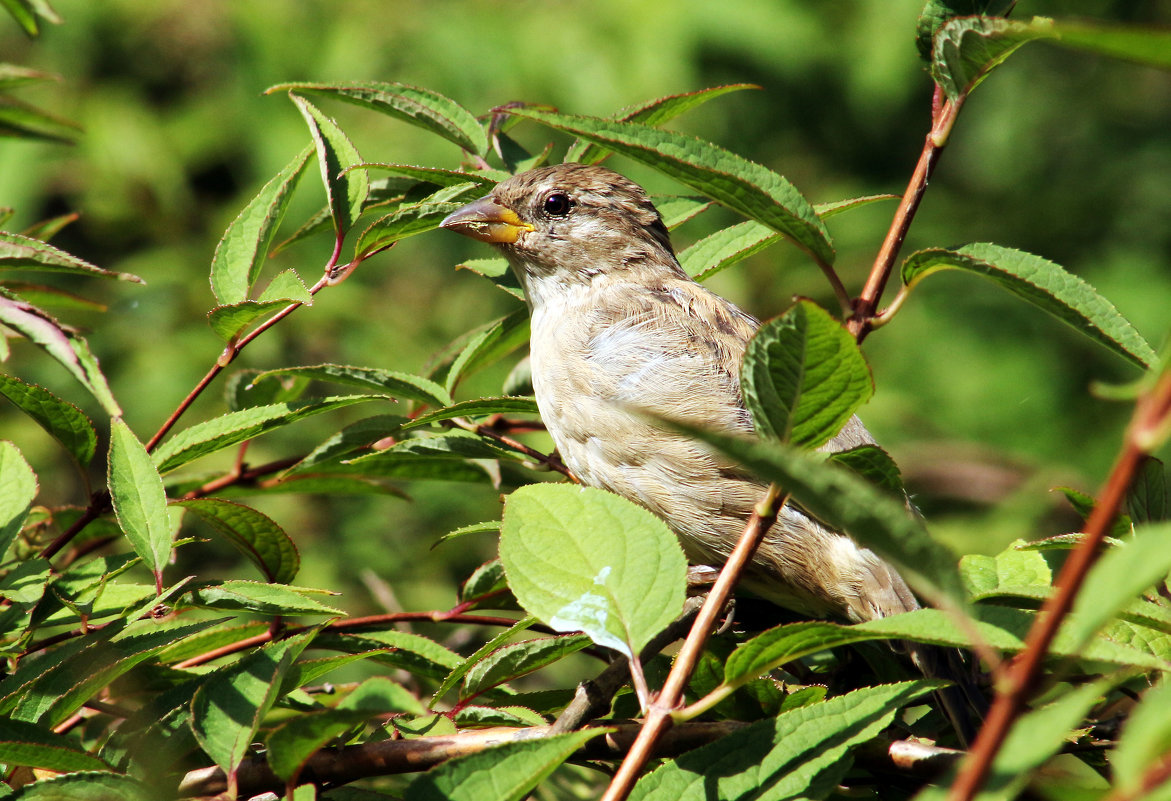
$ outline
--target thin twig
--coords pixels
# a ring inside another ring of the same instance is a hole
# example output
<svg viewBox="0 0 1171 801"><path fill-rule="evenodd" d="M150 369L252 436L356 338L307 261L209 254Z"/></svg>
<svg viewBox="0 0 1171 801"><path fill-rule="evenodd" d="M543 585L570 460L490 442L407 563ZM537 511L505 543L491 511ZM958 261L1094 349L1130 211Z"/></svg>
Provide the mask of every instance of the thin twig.
<svg viewBox="0 0 1171 801"><path fill-rule="evenodd" d="M1120 453L1103 490L1086 524L1082 540L1066 561L1055 582L1053 592L1034 619L1023 650L1010 665L1006 687L998 694L949 794L949 801L970 801L981 789L1013 723L1023 710L1041 675L1043 660L1062 622L1070 610L1088 572L1098 556L1101 545L1121 508L1130 485L1142 460L1153 443L1150 435L1171 419L1171 369L1165 369L1149 393L1139 398Z"/></svg>
<svg viewBox="0 0 1171 801"><path fill-rule="evenodd" d="M652 754L656 743L672 725L671 713L681 704L684 691L709 635L741 575L787 499L775 485L770 485L764 497L755 507L736 546L730 554L692 627L658 696L653 701L638 736L607 789L601 801L621 801L629 795L640 772Z"/></svg>
<svg viewBox="0 0 1171 801"><path fill-rule="evenodd" d="M925 141L917 164L861 294L853 304L853 312L848 322L848 330L861 342L870 330L870 321L875 315L879 302L896 260L927 187L928 182L935 168L963 102L963 96L957 100L942 100L942 91L937 85L933 105L933 126Z"/></svg>

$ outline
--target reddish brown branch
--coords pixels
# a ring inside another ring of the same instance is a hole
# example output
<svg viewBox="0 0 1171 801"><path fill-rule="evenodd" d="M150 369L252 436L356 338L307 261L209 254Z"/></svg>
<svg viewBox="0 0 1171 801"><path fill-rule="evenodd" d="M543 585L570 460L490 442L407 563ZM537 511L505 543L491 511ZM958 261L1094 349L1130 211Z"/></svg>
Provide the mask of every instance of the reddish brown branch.
<svg viewBox="0 0 1171 801"><path fill-rule="evenodd" d="M770 485L765 497L758 503L743 532L694 622L661 691L651 704L641 729L601 801L621 801L627 797L660 738L664 736L672 725L671 713L680 706L686 687L708 637L731 595L736 583L787 499L774 485Z"/></svg>
<svg viewBox="0 0 1171 801"><path fill-rule="evenodd" d="M1086 524L1083 539L1065 562L1054 584L1054 590L1037 615L1027 637L1024 649L1010 665L1006 688L997 696L962 768L949 793L949 801L970 801L981 789L1013 723L1023 711L1041 676L1044 658L1099 552L1102 543L1121 508L1132 480L1152 443L1151 438L1171 417L1171 370L1165 370L1150 393L1140 398L1125 437L1123 448Z"/></svg>

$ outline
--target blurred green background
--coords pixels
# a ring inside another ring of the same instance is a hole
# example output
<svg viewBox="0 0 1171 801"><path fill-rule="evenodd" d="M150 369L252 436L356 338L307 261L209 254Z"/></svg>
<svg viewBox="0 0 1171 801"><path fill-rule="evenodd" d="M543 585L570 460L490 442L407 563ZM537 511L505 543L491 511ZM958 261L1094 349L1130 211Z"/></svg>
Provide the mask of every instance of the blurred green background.
<svg viewBox="0 0 1171 801"><path fill-rule="evenodd" d="M724 96L674 124L784 173L814 202L903 190L927 129L931 88L912 41L921 0L806 3L795 0L551 3L222 0L54 0L65 21L32 42L0 15L0 60L53 72L61 82L16 90L21 98L80 123L84 131L75 147L0 139L0 205L17 209L10 230L71 210L83 216L54 242L99 266L142 275L147 287L87 280L82 291L110 307L105 314L63 311L63 319L85 329L133 428L146 439L203 374L223 347L203 320L213 302L206 275L215 244L233 216L309 139L302 119L285 96L262 94L271 85L292 81L392 80L432 87L479 113L511 100L543 102L574 113L605 115L655 97L731 82L755 82L761 90ZM995 551L1009 540L1059 534L1077 524L1049 488L1066 483L1093 492L1110 467L1129 409L1090 395L1092 381L1129 382L1137 371L1082 337L976 278L946 274L926 282L895 322L866 340L878 391L863 417L900 463L935 528L967 550ZM1171 323L1171 74L1033 43L989 78L966 107L904 250L988 240L1044 255L1094 283L1157 346ZM306 562L298 583L341 590L345 607L360 614L398 603L412 609L450 606L456 582L495 551L486 535L431 549L442 532L499 515L499 491L489 486L418 483L403 488L415 498L278 496L254 501L291 531ZM236 366L262 368L329 361L423 372L434 352L460 333L515 308L514 301L454 264L489 252L462 237L438 232L405 241L249 347ZM818 271L794 248L781 244L715 278L713 286L762 318L779 313L796 294L835 306ZM376 114L323 101L368 160L455 167L461 154L444 141ZM84 502L84 492L56 447L8 406L0 409L0 437L15 440L40 475L42 503ZM844 282L857 292L895 208L885 202L831 220ZM1171 24L1171 3L1022 2L1016 12ZM342 422L375 411L369 406L306 422L254 444L248 458L257 463L310 448ZM37 350L18 342L5 369L45 385L99 416L86 394ZM278 256L271 273L292 266L312 284L332 245L320 236ZM204 576L247 574L223 546L183 549ZM296 225L324 202L315 174L305 180L287 220ZM679 249L735 218L716 210L675 232ZM617 157L609 163L658 192L687 192L664 177ZM463 389L463 396L497 392L514 358ZM192 411L189 423L223 412L220 382ZM527 124L513 131L530 148L565 140Z"/></svg>

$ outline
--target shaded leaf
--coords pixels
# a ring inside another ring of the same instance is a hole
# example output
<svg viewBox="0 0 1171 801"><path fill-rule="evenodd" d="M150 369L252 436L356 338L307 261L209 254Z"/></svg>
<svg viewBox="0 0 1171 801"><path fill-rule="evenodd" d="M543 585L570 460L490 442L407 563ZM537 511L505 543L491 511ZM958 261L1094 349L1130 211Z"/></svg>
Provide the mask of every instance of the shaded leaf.
<svg viewBox="0 0 1171 801"><path fill-rule="evenodd" d="M70 144L76 140L80 129L75 123L45 111L6 95L0 95L0 137L9 137L33 139Z"/></svg>
<svg viewBox="0 0 1171 801"><path fill-rule="evenodd" d="M429 379L401 372L374 368L332 364L280 368L260 373L252 380L257 383L274 376L290 376L373 390L387 395L404 398L439 407L449 406L453 402L448 392L440 385Z"/></svg>
<svg viewBox="0 0 1171 801"><path fill-rule="evenodd" d="M93 772L83 771L39 780L26 786L8 797L15 801L156 801L157 793L132 777L106 772Z"/></svg>
<svg viewBox="0 0 1171 801"><path fill-rule="evenodd" d="M467 344L449 367L446 378L446 389L450 394L461 379L481 368L491 364L525 344L529 340L530 320L527 308L523 307L512 313L489 324L474 334Z"/></svg>
<svg viewBox="0 0 1171 801"><path fill-rule="evenodd" d="M289 536L275 521L253 508L236 503L217 499L194 499L177 502L204 520L260 569L268 581L278 583L289 583L295 577L300 565L300 558L296 546Z"/></svg>
<svg viewBox="0 0 1171 801"><path fill-rule="evenodd" d="M0 232L0 270L18 268L111 278L138 283L144 283L140 277L131 274L106 270L44 242L24 235L5 232Z"/></svg>
<svg viewBox="0 0 1171 801"><path fill-rule="evenodd" d="M507 396L482 398L460 402L418 417L410 421L402 428L407 429L415 428L459 417L473 417L500 414L518 414L535 415L540 414L535 401L532 397L516 397Z"/></svg>
<svg viewBox="0 0 1171 801"><path fill-rule="evenodd" d="M1005 16L1015 4L1016 0L929 0L916 23L916 42L921 58L926 61L931 62L934 36L944 24L955 17L978 16Z"/></svg>
<svg viewBox="0 0 1171 801"><path fill-rule="evenodd" d="M216 609L240 611L250 611L270 615L344 615L343 611L319 601L316 596L328 596L336 594L320 590L283 584L273 584L242 580L231 580L194 588L191 593L191 601L198 605Z"/></svg>
<svg viewBox="0 0 1171 801"><path fill-rule="evenodd" d="M847 450L834 452L829 455L830 461L845 467L899 500L904 500L906 496L900 470L888 453L879 446L871 444L865 444Z"/></svg>
<svg viewBox="0 0 1171 801"><path fill-rule="evenodd" d="M0 375L0 393L35 421L64 447L81 466L89 464L96 450L97 438L95 429L88 417L75 406L38 385L26 383L13 376Z"/></svg>
<svg viewBox="0 0 1171 801"><path fill-rule="evenodd" d="M0 440L0 558L2 558L22 530L38 491L37 477L17 447L11 442Z"/></svg>
<svg viewBox="0 0 1171 801"><path fill-rule="evenodd" d="M68 739L47 728L19 720L0 718L0 754L6 765L21 765L61 772L88 771L101 771L111 769L104 761L78 748Z"/></svg>
<svg viewBox="0 0 1171 801"><path fill-rule="evenodd" d="M475 696L491 688L540 669L587 647L591 641L586 635L564 635L520 642L501 646L471 667L466 674L464 696Z"/></svg>

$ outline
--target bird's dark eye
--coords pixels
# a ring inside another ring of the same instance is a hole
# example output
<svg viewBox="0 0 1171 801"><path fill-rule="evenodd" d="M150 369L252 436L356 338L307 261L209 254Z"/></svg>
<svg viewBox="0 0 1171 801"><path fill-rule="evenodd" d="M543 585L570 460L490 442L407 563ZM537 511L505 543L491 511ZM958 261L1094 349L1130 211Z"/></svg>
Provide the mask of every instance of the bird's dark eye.
<svg viewBox="0 0 1171 801"><path fill-rule="evenodd" d="M561 217L567 215L573 207L574 203L568 195L560 192L554 192L545 198L543 206L543 210L547 215L555 217Z"/></svg>

